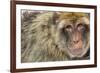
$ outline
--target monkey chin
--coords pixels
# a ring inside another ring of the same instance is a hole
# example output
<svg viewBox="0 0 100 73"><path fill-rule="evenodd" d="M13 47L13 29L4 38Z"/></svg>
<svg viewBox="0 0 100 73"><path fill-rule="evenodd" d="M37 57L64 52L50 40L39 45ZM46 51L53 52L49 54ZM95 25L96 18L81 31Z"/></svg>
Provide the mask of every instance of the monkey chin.
<svg viewBox="0 0 100 73"><path fill-rule="evenodd" d="M69 51L74 55L76 55L76 56L81 54L82 53L82 49L78 48L75 48Z"/></svg>
<svg viewBox="0 0 100 73"><path fill-rule="evenodd" d="M83 57L87 52L88 51L84 50L84 48L71 48L67 50L69 52L67 52L69 55L71 59L75 59L75 58L79 59Z"/></svg>

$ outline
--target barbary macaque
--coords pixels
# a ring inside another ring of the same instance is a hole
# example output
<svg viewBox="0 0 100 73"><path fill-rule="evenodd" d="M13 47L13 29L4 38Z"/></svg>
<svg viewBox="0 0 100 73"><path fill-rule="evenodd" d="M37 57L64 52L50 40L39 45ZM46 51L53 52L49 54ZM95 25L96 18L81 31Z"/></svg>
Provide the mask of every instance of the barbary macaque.
<svg viewBox="0 0 100 73"><path fill-rule="evenodd" d="M44 10L44 13L37 14L33 20L30 21L32 22L28 24L28 21L24 21L22 25L26 24L29 25L26 30L26 26L22 26L23 29L21 29L22 33L21 35L21 39L22 45L21 43L22 48L21 55L21 62L39 62L56 61L63 61L74 60L89 59L90 43L90 24L89 15L88 13L74 12L51 12L53 11L49 12L50 11L46 12Z"/></svg>

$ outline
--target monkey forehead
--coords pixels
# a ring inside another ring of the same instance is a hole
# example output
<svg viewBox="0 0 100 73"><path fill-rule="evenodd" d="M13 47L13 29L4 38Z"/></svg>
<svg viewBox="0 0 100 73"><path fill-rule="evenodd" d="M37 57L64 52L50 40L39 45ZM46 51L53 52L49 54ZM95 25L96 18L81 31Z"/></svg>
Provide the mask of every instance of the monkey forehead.
<svg viewBox="0 0 100 73"><path fill-rule="evenodd" d="M85 24L90 24L90 22L89 18L85 17L82 17L78 19L76 24L82 23Z"/></svg>
<svg viewBox="0 0 100 73"><path fill-rule="evenodd" d="M62 28L67 25L71 25L72 24L69 19L64 19L60 21L58 27L58 28Z"/></svg>
<svg viewBox="0 0 100 73"><path fill-rule="evenodd" d="M71 18L69 19L75 18L73 19L83 17L85 17L83 16L88 17L89 17L88 13L76 12L61 12L59 16L59 19L68 19Z"/></svg>

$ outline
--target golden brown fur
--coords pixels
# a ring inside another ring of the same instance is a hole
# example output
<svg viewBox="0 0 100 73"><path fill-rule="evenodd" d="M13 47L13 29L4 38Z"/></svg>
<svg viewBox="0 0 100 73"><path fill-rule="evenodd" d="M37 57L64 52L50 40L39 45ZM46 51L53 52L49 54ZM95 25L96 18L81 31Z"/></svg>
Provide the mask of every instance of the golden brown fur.
<svg viewBox="0 0 100 73"><path fill-rule="evenodd" d="M66 12L64 15L64 13L60 14L58 14L58 17L56 12L45 12L43 13L37 14L35 18L33 18L29 21L31 21L30 24L28 19L28 21L24 21L22 24L22 31L21 40L22 44L21 45L22 49L21 54L21 62L37 62L58 61L70 60L72 56L73 55L69 55L69 53L66 49L69 47L67 46L65 45L70 43L67 41L66 43L65 39L66 40L65 36L63 36L59 28L60 24L59 24L62 19L76 19L82 17L88 17L88 15L84 13L76 13L72 14L71 12L69 13ZM89 39L88 37L87 43L86 49L87 48L89 48ZM83 55L79 57L82 57L86 54ZM85 54L87 52L86 50ZM26 24L27 26L24 25ZM88 36L89 38L89 35L87 35Z"/></svg>

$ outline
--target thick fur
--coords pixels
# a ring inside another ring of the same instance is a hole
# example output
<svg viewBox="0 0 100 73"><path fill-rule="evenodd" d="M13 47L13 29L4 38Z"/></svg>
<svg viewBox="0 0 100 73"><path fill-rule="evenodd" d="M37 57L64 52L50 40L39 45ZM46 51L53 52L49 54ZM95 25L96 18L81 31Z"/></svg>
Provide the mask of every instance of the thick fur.
<svg viewBox="0 0 100 73"><path fill-rule="evenodd" d="M65 54L65 51L62 51L63 48L61 47L64 46L65 48L64 44L65 46L65 40L64 42L65 39L63 37L59 39L59 30L57 30L57 26L59 25L55 24L55 20L56 16L55 18L56 13L54 12L47 12L45 13L46 12L38 14L34 17L36 18L31 18L30 23L29 20L25 21L22 22L22 26L21 33L22 31L21 38L21 62L42 62L53 61L57 61L70 60L69 56L66 52ZM63 45L60 47L57 45ZM26 23L26 27L25 25ZM63 41L61 41L62 39ZM88 47L89 49L89 46Z"/></svg>

